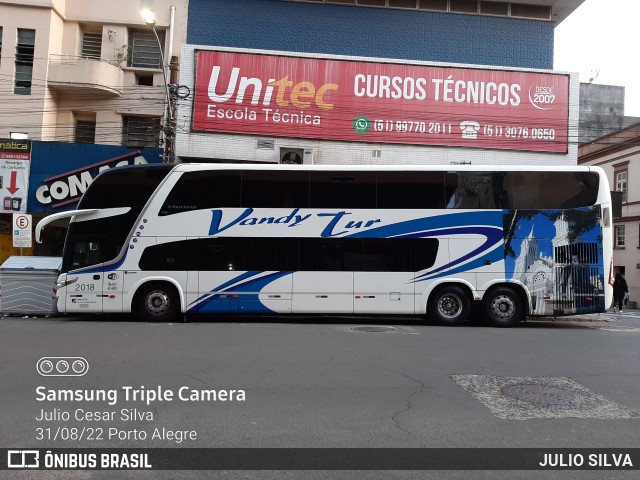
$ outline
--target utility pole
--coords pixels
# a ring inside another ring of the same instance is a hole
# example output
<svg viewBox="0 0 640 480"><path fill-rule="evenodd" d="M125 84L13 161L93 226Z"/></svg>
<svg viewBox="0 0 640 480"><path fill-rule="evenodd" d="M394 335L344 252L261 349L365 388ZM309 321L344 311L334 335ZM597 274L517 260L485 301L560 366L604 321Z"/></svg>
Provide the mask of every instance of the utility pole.
<svg viewBox="0 0 640 480"><path fill-rule="evenodd" d="M167 67L173 73L173 62L176 57L172 57L168 60L172 63L169 65L165 64L164 48L156 30L156 20L152 10L144 9L141 13L145 22L152 30L158 46L160 57L160 64L162 71L166 97L166 107L164 123L161 129L164 137L164 142L163 163L174 163L175 159L175 136L176 132L175 113L175 105L176 92L171 93L171 86L169 83L167 75ZM172 16L174 9L176 7L172 7Z"/></svg>
<svg viewBox="0 0 640 480"><path fill-rule="evenodd" d="M165 140L165 147L163 159L163 163L175 163L175 149L176 127L177 100L178 96L177 94L179 65L179 61L177 56L172 56L169 61L169 84L167 85L168 97L168 101L165 124L163 128Z"/></svg>

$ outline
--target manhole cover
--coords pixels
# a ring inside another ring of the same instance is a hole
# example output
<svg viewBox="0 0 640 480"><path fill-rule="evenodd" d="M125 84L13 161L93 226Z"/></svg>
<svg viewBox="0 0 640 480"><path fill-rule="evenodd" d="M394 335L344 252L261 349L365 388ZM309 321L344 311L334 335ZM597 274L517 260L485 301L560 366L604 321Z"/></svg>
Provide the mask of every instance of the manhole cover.
<svg viewBox="0 0 640 480"><path fill-rule="evenodd" d="M548 385L534 384L517 384L513 385L508 385L501 388L501 393L505 396L535 404L548 405L554 405L575 404L583 401L582 396L572 391Z"/></svg>
<svg viewBox="0 0 640 480"><path fill-rule="evenodd" d="M386 333L393 332L396 330L394 327L384 326L360 326L356 327L352 327L351 330L353 331L369 333Z"/></svg>

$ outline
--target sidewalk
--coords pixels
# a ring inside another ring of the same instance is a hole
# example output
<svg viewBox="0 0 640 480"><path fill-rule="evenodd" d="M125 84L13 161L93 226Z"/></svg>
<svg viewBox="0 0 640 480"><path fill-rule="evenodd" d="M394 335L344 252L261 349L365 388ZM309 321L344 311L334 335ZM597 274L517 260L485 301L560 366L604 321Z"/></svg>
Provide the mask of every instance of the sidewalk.
<svg viewBox="0 0 640 480"><path fill-rule="evenodd" d="M616 322L624 319L640 321L640 309L623 308L622 312L614 312L612 307L605 312L589 314L581 314L566 316L552 317L554 316L534 317L527 317L527 322L543 321L568 322L583 322L587 323L608 322Z"/></svg>

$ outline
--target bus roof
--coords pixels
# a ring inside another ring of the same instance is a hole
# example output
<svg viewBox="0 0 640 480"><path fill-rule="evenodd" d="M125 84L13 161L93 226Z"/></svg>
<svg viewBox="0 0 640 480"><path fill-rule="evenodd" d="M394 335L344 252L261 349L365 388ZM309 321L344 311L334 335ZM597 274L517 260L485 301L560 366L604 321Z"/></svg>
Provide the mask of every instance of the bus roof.
<svg viewBox="0 0 640 480"><path fill-rule="evenodd" d="M176 166L173 164L149 164L127 165L120 166L106 169L100 172L95 178L111 175L115 175L120 174L124 172L130 171L149 170L170 170Z"/></svg>
<svg viewBox="0 0 640 480"><path fill-rule="evenodd" d="M293 164L242 164L210 163L183 163L175 166L175 170L179 172L205 171L216 170L254 170L277 171L376 171L422 171L469 172L532 171L539 172L552 171L579 172L600 171L599 167L581 166L567 166L547 165L543 166L537 165L533 166L525 165L388 165L325 165L311 164L307 165Z"/></svg>

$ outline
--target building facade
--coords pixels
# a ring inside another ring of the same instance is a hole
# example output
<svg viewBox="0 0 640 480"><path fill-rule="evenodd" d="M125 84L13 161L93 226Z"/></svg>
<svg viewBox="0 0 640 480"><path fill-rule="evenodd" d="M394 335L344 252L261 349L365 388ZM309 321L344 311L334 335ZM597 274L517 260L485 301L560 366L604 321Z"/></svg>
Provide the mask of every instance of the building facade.
<svg viewBox="0 0 640 480"><path fill-rule="evenodd" d="M625 86L600 85L591 83L580 83L579 133L578 143L582 144L591 142L601 137L615 132L633 124L640 122L640 118L625 115Z"/></svg>
<svg viewBox="0 0 640 480"><path fill-rule="evenodd" d="M163 74L163 57L177 56L186 38L187 1L156 0L151 3L156 19L155 29L158 34L158 40L140 14L140 3L123 0L104 2L96 0L29 0L29 1L0 1L0 28L3 48L0 65L0 94L5 114L0 116L0 138L27 138L33 140L122 145L135 147L160 145L160 125L166 106L166 86L168 82Z"/></svg>
<svg viewBox="0 0 640 480"><path fill-rule="evenodd" d="M621 202L621 213L613 217L614 229L614 259L613 272L623 272L629 286L631 300L639 301L640 297L640 186L637 181L640 177L640 122L636 124L600 138L579 148L579 165L597 165L604 168L609 179L611 190L620 192Z"/></svg>
<svg viewBox="0 0 640 480"><path fill-rule="evenodd" d="M190 0L187 45L183 46L180 83L191 96L178 102L176 154L186 161L295 162L327 164L380 163L445 164L576 164L578 146L568 139L577 137L579 87L576 74L552 74L554 27L583 2L579 0L537 1L413 0L323 0L315 1L249 0L234 3L220 0ZM316 110L317 88L324 88L320 108ZM236 118L235 126L229 117L255 115L251 118ZM559 116L548 115L554 109Z"/></svg>
<svg viewBox="0 0 640 480"><path fill-rule="evenodd" d="M12 213L29 213L34 215L34 224L42 215L74 207L82 193L99 170L117 165L162 161L167 110L169 104L170 60L177 70L180 46L186 42L187 0L113 1L83 0L8 0L0 2L0 143L3 148L0 163L0 194L4 200L0 209L0 259L20 251L12 247L11 231ZM155 16L153 28L141 16L141 7L152 9ZM60 238L55 249L42 253L55 254L61 244ZM24 153L11 151L24 148Z"/></svg>

